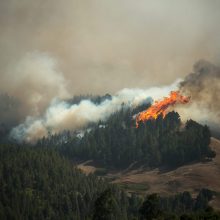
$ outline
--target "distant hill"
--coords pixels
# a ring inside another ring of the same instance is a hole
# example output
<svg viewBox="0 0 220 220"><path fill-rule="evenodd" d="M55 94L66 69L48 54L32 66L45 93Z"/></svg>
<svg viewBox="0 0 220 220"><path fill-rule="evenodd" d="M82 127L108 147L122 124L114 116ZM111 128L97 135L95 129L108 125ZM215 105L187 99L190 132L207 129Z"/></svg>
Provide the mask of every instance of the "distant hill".
<svg viewBox="0 0 220 220"><path fill-rule="evenodd" d="M202 188L208 188L220 194L220 140L215 138L211 138L210 147L216 152L216 156L214 159L207 161L188 164L171 170L167 170L162 168L151 169L142 167L135 168L135 164L131 168L120 171L110 172L105 175L108 178L114 183L121 185L126 191L130 192L134 192L139 194L152 193L158 193L161 195L173 195L179 192L189 191L194 195L198 194L198 191ZM99 168L92 166L90 161L90 164L83 163L78 166L82 171L89 173L101 168ZM218 194L210 204L217 209L220 209L220 197Z"/></svg>
<svg viewBox="0 0 220 220"><path fill-rule="evenodd" d="M161 217L160 220L181 220L184 215L193 216L193 219L220 219L220 214L208 206L208 202L215 196L215 192L205 188L198 191L195 198L188 192L179 193L172 196L166 196L154 194L139 196L135 193L126 193L120 186L120 184L111 184L105 179L92 175L87 176L74 167L71 161L59 155L56 151L28 146L0 145L0 219L58 219L81 220L88 220L109 219L122 220L147 219L143 216L148 216L153 214L153 217L158 216L150 210L157 210ZM153 205L147 211L145 211L149 204Z"/></svg>

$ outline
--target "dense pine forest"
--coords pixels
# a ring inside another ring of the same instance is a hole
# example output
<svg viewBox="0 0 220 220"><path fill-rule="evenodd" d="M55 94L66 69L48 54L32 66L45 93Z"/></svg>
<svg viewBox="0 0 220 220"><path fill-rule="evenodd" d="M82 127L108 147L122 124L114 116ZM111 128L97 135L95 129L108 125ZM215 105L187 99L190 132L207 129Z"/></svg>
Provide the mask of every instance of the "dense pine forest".
<svg viewBox="0 0 220 220"><path fill-rule="evenodd" d="M0 0L0 220L220 220L220 58L220 0L175 0L169 1L159 0L22 0Z"/></svg>
<svg viewBox="0 0 220 220"><path fill-rule="evenodd" d="M215 153L209 147L211 134L208 127L199 124L192 120L187 121L185 125L182 124L179 114L176 112L169 112L164 119L162 115L155 120L150 120L143 123L136 129L134 115L142 110L147 108L150 104L143 104L134 109L122 106L121 110L113 114L105 121L101 121L97 124L93 124L83 130L73 133L66 131L60 134L51 135L38 141L37 146L45 146L55 148L62 154L73 160L76 159L87 160L91 159L96 161L108 168L123 168L133 163L137 162L142 163L150 167L166 166L173 167L179 166L191 162L214 157Z"/></svg>
<svg viewBox="0 0 220 220"><path fill-rule="evenodd" d="M74 166L75 161L92 159L106 168L122 169L134 163L140 163L150 168L162 166L175 167L191 162L213 158L216 153L209 148L211 134L208 127L199 124L191 119L183 125L179 115L176 111L168 113L165 118L161 116L154 120L147 121L136 128L134 117L137 113L147 108L150 105L145 103L135 108L129 108L123 105L120 111L114 113L108 119L76 131L64 131L59 134L49 134L33 145L26 143L15 143L9 137L10 128L11 124L1 123L0 132L0 219L72 219L76 220L91 219L102 220L160 219L168 220L175 219L220 219L220 214L211 208L208 203L216 194L208 189L201 189L195 198L188 191L168 197L162 197L156 194L141 196L134 193L127 194L118 184L111 184L103 178L92 174L86 176ZM1 108L12 109L16 101L5 95L1 98L8 100L7 105L1 105ZM106 99L111 99L110 94L103 97L94 97L86 96L95 103L99 103ZM72 103L79 103L84 96L78 96L68 101Z"/></svg>
<svg viewBox="0 0 220 220"><path fill-rule="evenodd" d="M94 176L86 176L76 169L73 166L69 161L61 157L59 154L52 150L38 149L31 147L5 146L0 146L0 153L0 219L85 219L92 214L93 204L99 194L109 187L109 184L103 180ZM120 201L122 194L118 195Z"/></svg>
<svg viewBox="0 0 220 220"><path fill-rule="evenodd" d="M126 194L120 187L108 183L103 179L92 175L86 176L74 167L71 162L52 150L31 147L15 146L8 146L0 145L0 219L71 219L75 220L86 219L116 219L120 220L133 219L212 219L220 219L220 215L207 205L215 193L207 189L201 190L196 198L192 198L191 194L186 192L169 197L160 197L155 194L149 195L145 198L132 194Z"/></svg>

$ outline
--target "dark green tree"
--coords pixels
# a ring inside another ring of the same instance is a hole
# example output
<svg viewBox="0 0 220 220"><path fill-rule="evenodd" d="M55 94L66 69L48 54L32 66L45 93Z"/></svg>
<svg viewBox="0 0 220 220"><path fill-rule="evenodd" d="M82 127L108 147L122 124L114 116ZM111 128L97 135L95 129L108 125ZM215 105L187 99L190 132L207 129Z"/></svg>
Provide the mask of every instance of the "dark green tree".
<svg viewBox="0 0 220 220"><path fill-rule="evenodd" d="M159 198L157 194L152 194L148 196L147 196L146 200L143 203L139 211L140 215L140 219L143 220L151 220L159 218L162 214L162 212L160 208L159 202Z"/></svg>
<svg viewBox="0 0 220 220"><path fill-rule="evenodd" d="M110 220L117 219L117 203L113 193L111 189L110 188L106 190L97 198L97 199L95 202L93 220Z"/></svg>

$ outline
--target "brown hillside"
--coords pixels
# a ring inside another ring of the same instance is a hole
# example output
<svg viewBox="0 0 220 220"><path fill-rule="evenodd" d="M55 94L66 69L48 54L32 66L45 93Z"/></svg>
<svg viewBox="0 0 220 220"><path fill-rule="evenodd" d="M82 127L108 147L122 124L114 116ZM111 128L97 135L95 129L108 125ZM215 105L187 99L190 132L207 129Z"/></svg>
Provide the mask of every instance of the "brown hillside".
<svg viewBox="0 0 220 220"><path fill-rule="evenodd" d="M142 194L155 192L164 195L169 195L174 194L178 192L189 191L194 194L197 194L198 190L202 188L207 188L215 191L220 193L220 141L212 137L210 146L216 153L216 157L212 161L196 163L182 166L174 170L164 171L157 169L149 170L142 168L134 169L128 169L121 172L116 172L108 173L107 177L111 179L113 183L117 183L121 185L129 192L136 192ZM87 173L94 172L96 168L85 163L78 165L80 169ZM218 196L210 203L216 208L220 208L220 196Z"/></svg>
<svg viewBox="0 0 220 220"><path fill-rule="evenodd" d="M178 192L189 191L195 193L202 188L208 188L217 192L220 192L220 141L212 137L211 143L211 147L216 153L216 157L212 161L206 162L202 162L183 166L178 168L174 170L168 171L163 172L157 169L149 171L142 169L134 170L118 176L118 178L112 182L121 184L125 183L138 185L136 184L147 184L148 186L147 190L141 192L146 193L151 193L156 192L160 194L173 194ZM220 208L220 198L218 197L213 200L211 204L217 208Z"/></svg>

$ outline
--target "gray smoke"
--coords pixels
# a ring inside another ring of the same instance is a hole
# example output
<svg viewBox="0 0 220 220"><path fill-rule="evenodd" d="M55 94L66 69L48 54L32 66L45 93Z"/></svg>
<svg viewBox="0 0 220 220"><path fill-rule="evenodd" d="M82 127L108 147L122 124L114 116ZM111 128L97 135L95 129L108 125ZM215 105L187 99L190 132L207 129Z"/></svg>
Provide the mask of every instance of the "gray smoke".
<svg viewBox="0 0 220 220"><path fill-rule="evenodd" d="M220 67L209 62L204 60L199 60L201 61L196 62L193 69L193 73L189 74L180 84L180 88L181 92L187 95L191 96L191 102L186 106L180 106L176 109L179 112L183 119L187 119L192 118L202 123L210 125L213 128L219 128L220 122Z"/></svg>
<svg viewBox="0 0 220 220"><path fill-rule="evenodd" d="M194 0L177 1L173 0L166 1L160 0L133 1L113 0L109 1L97 0L46 0L19 0L0 1L0 91L18 99L19 105L0 115L0 123L9 119L16 122L25 122L25 128L34 121L39 121L38 125L42 123L47 130L41 129L41 134L45 134L50 126L45 123L47 116L48 109L57 104L51 104L51 100L68 98L69 94L73 95L82 94L102 94L109 93L114 94L122 88L144 88L157 85L161 86L170 84L178 78L184 78L191 68L195 60L202 58L215 62L219 59L220 43L219 14L220 1ZM215 121L219 118L216 107L208 107L203 103L195 101L192 114L199 118L197 111L203 111L203 121L211 119ZM181 109L183 116L190 117L186 109ZM149 92L146 96L152 96Z"/></svg>
<svg viewBox="0 0 220 220"><path fill-rule="evenodd" d="M27 53L22 57L21 57L6 69L1 79L1 91L7 91L10 96L15 97L20 101L20 105L15 109L17 111L15 115L13 112L13 117L17 116L18 121L20 120L24 120L27 115L32 115L36 116L41 114L48 106L51 101L54 97L61 98L66 98L70 96L67 90L67 81L62 74L58 69L56 60L49 55L41 52L35 51L36 52ZM11 117L12 115L9 111L4 113Z"/></svg>
<svg viewBox="0 0 220 220"><path fill-rule="evenodd" d="M58 99L54 99L46 110L45 113L38 117L28 116L24 122L16 127L11 131L11 137L19 141L23 141L34 142L39 138L46 137L48 133L53 134L60 132L64 130L73 130L80 129L92 122L96 122L107 119L111 114L117 111L122 107L132 107L136 106L145 101L149 102L153 99L157 99L168 95L170 91L177 89L178 81L170 86L159 87L154 87L147 89L124 89L115 94L111 99L107 99L99 104L95 104L89 100L83 100L78 104L74 104L72 105L66 101L62 101Z"/></svg>
<svg viewBox="0 0 220 220"><path fill-rule="evenodd" d="M16 79L19 83L19 73L16 69L23 60L38 59L42 58L27 58L27 53L31 54L36 50L45 53L56 62L55 71L61 72L64 77L69 83L67 87L71 94L85 94L89 93L96 94L114 93L123 88L143 88L151 86L166 85L170 84L178 78L182 78L189 73L194 62L201 58L214 61L219 59L220 52L220 30L219 26L220 16L220 0L186 0L182 1L174 0L140 0L136 1L132 0L61 0L0 0L0 11L0 88L11 95L15 95L15 91L11 94L11 79L14 86ZM33 83L36 77L34 72L31 86L36 87ZM26 98L19 95L22 102L26 102ZM1 79L8 77L7 84ZM43 84L41 91L48 88ZM31 93L27 88L23 93ZM43 92L43 97L47 96L47 92ZM40 76L47 77L46 72ZM24 90L29 83L23 85Z"/></svg>
<svg viewBox="0 0 220 220"><path fill-rule="evenodd" d="M3 93L4 94L0 94L0 125L9 127L14 126L20 122L19 120L20 116L18 111L20 107L20 105L19 101L15 98Z"/></svg>
<svg viewBox="0 0 220 220"><path fill-rule="evenodd" d="M58 98L54 98L53 100L42 114L38 115L29 115L24 122L12 130L11 135L14 138L19 141L26 141L33 142L40 138L48 135L48 133L54 134L62 131L66 129L73 130L80 129L92 122L97 122L101 120L105 120L114 112L118 111L123 106L133 107L147 100L152 100L148 98L150 97L154 100L160 99L168 95L170 91L176 90L180 90L182 94L192 97L187 105L179 105L175 106L175 110L179 113L183 121L185 121L191 118L201 123L210 125L212 128L219 129L220 119L220 114L219 110L220 104L220 77L220 67L217 66L205 60L201 60L194 64L193 73L186 76L184 80L178 80L170 86L160 87L154 87L146 89L124 89L118 92L110 99L105 100L99 104L95 104L89 100L83 100L78 104L71 104Z"/></svg>

